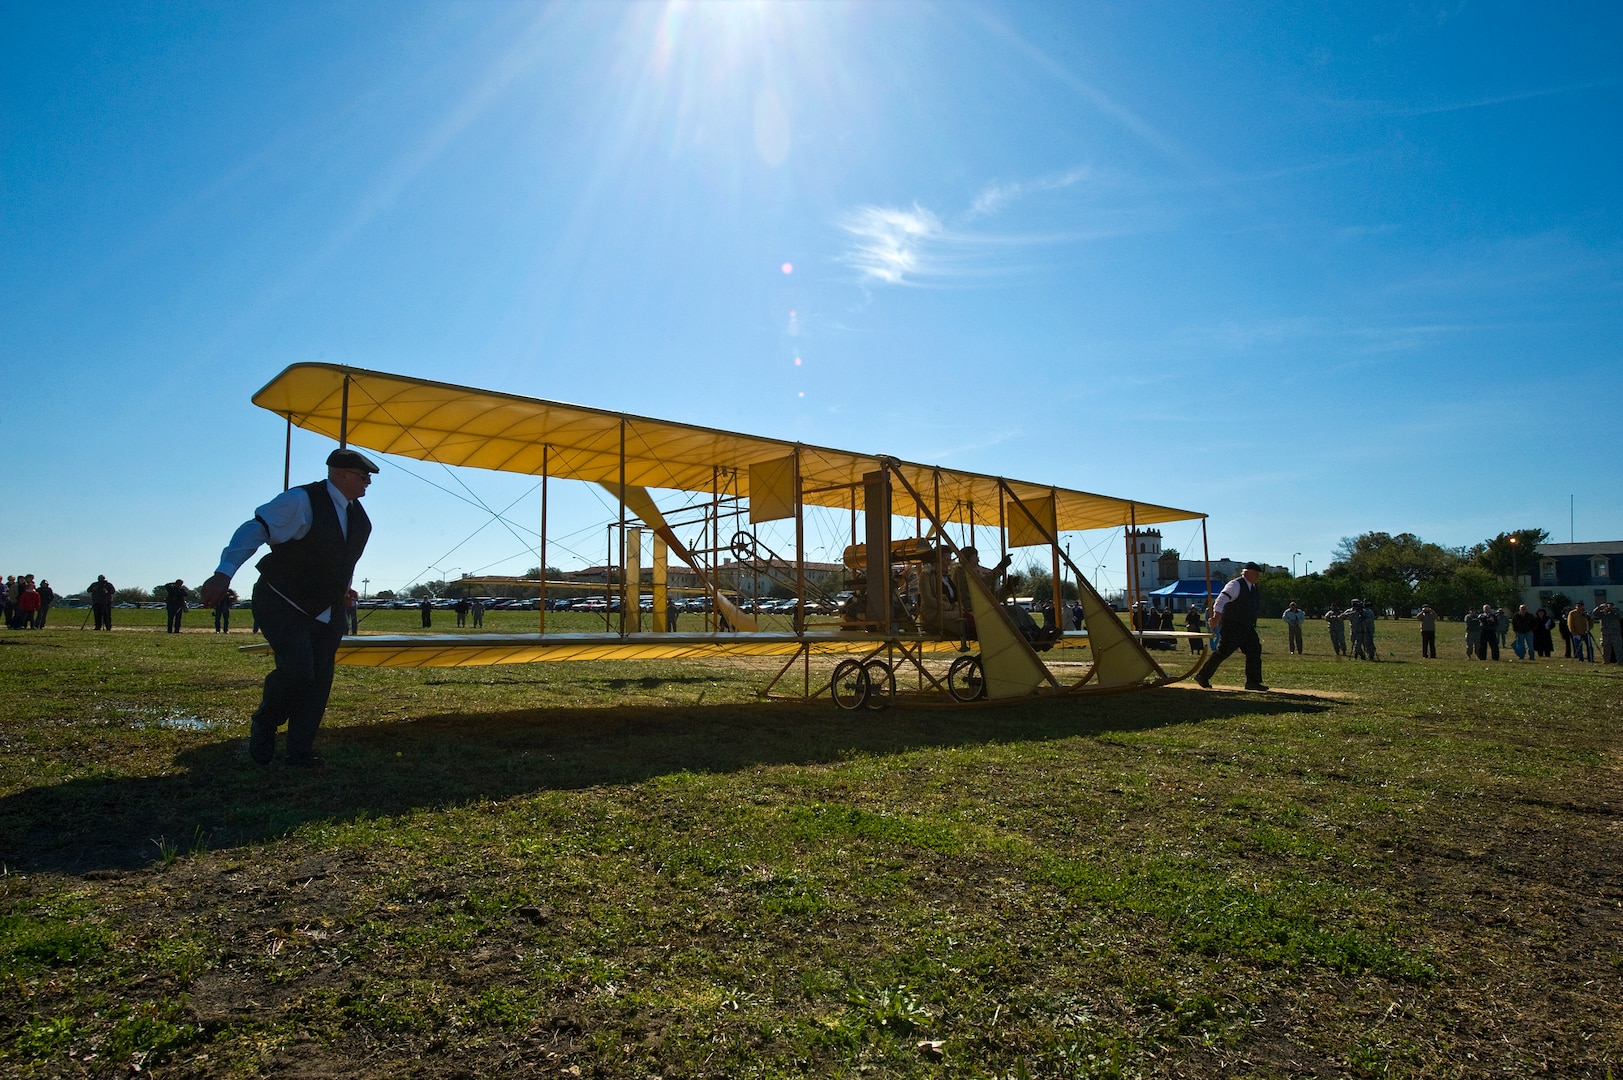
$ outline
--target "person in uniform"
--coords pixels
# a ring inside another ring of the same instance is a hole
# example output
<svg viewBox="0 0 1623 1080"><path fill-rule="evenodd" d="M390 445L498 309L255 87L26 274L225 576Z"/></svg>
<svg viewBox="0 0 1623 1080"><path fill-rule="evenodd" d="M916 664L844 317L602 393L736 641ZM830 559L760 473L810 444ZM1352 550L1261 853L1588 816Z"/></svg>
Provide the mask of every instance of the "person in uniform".
<svg viewBox="0 0 1623 1080"><path fill-rule="evenodd" d="M1332 606L1326 610L1324 615L1333 652L1338 657L1345 656L1347 652L1345 627L1346 615Z"/></svg>
<svg viewBox="0 0 1623 1080"><path fill-rule="evenodd" d="M1288 631L1288 649L1291 654L1300 655L1305 652L1303 638L1303 627L1308 613L1300 608L1297 600L1292 600L1282 615Z"/></svg>
<svg viewBox="0 0 1623 1080"><path fill-rule="evenodd" d="M1379 659L1375 641L1376 621L1376 611L1373 605L1365 603L1363 611L1363 615L1361 624L1364 650L1366 659L1373 662Z"/></svg>
<svg viewBox="0 0 1623 1080"><path fill-rule="evenodd" d="M1436 658L1436 611L1427 603L1421 607L1417 617L1419 622L1422 653L1423 658Z"/></svg>
<svg viewBox="0 0 1623 1080"><path fill-rule="evenodd" d="M1479 617L1479 632L1476 656L1478 660L1487 660L1490 652L1493 661L1500 661L1500 640L1497 628L1497 614L1491 604L1484 604Z"/></svg>
<svg viewBox="0 0 1623 1080"><path fill-rule="evenodd" d="M1623 620L1615 603L1610 601L1604 601L1594 607L1592 614L1592 622L1599 625L1601 638L1600 650L1602 658L1601 662L1607 664L1616 664L1623 663Z"/></svg>
<svg viewBox="0 0 1623 1080"><path fill-rule="evenodd" d="M1375 660L1374 629L1375 616L1373 608L1360 599L1355 598L1351 602L1351 607L1347 614L1351 639L1353 659Z"/></svg>
<svg viewBox="0 0 1623 1080"><path fill-rule="evenodd" d="M1256 631L1256 623L1260 608L1260 592L1258 585L1262 569L1256 562L1247 562L1240 575L1227 583L1217 596L1211 621L1213 627L1221 633L1220 644L1213 650L1196 675L1195 680L1201 687L1209 689L1211 676L1225 659L1235 651L1243 651L1245 658L1245 689L1265 691L1269 688L1262 683L1262 647Z"/></svg>
<svg viewBox="0 0 1623 1080"><path fill-rule="evenodd" d="M1345 614L1347 620L1350 655L1352 659L1358 660L1367 659L1364 648L1363 622L1366 612L1362 599L1356 597L1350 601L1350 605Z"/></svg>
<svg viewBox="0 0 1623 1080"><path fill-rule="evenodd" d="M341 447L327 457L327 478L285 491L257 509L253 518L239 527L222 553L217 571L201 586L203 604L213 606L227 592L234 572L266 543L271 551L256 564L260 574L251 597L256 622L275 655L275 667L265 678L261 701L253 716L248 750L251 760L266 766L274 759L276 732L287 725L286 762L294 766L322 766L312 750L332 686L336 652L342 639L353 574L371 533L371 524L360 502L379 466L355 450Z"/></svg>

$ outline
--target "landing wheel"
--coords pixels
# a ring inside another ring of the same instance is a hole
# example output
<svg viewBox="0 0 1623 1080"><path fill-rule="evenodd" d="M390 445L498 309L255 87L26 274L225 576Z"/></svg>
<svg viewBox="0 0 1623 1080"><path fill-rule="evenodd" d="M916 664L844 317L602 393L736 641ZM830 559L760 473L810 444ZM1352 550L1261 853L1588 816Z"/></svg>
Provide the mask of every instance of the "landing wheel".
<svg viewBox="0 0 1623 1080"><path fill-rule="evenodd" d="M962 656L952 662L948 672L947 685L949 693L957 702L968 702L978 700L984 696L985 688L982 665L978 656Z"/></svg>
<svg viewBox="0 0 1623 1080"><path fill-rule="evenodd" d="M830 683L831 696L838 707L848 710L862 709L869 696L870 686L867 672L860 661L848 658L836 665Z"/></svg>
<svg viewBox="0 0 1623 1080"><path fill-rule="evenodd" d="M890 664L883 660L876 659L868 661L863 667L869 688L865 706L870 709L883 709L889 707L895 696L895 682L893 670Z"/></svg>

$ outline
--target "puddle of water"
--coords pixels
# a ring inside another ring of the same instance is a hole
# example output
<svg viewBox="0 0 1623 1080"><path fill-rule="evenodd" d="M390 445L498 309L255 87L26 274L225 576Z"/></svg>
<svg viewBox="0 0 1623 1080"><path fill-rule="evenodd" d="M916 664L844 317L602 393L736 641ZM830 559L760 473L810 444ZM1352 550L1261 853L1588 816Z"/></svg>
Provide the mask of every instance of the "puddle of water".
<svg viewBox="0 0 1623 1080"><path fill-rule="evenodd" d="M209 731L218 727L219 723L188 714L178 710L163 711L153 708L117 709L114 714L136 729L151 729L156 728L181 731Z"/></svg>
<svg viewBox="0 0 1623 1080"><path fill-rule="evenodd" d="M169 729L187 731L200 731L209 730L215 727L215 723L197 717L179 713L170 713L158 719L158 726Z"/></svg>

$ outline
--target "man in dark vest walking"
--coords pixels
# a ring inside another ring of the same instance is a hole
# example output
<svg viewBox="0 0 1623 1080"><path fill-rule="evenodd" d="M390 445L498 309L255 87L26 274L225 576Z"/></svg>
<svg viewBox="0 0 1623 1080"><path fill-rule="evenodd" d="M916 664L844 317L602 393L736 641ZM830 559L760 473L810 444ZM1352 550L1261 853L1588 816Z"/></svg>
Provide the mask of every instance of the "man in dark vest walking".
<svg viewBox="0 0 1623 1080"><path fill-rule="evenodd" d="M275 655L276 666L265 678L261 702L252 719L248 756L263 766L273 761L277 729L287 724L286 762L293 766L321 766L312 748L331 690L337 648L343 635L354 570L372 528L359 502L379 467L359 452L343 447L329 454L327 479L287 490L256 510L254 518L240 526L222 553L218 570L201 587L203 605L212 607L228 590L233 573L264 544L271 552L256 564L261 575L252 592L253 616Z"/></svg>
<svg viewBox="0 0 1623 1080"><path fill-rule="evenodd" d="M1199 685L1209 689L1211 676L1222 662L1235 651L1243 651L1245 658L1245 689L1265 692L1269 688L1262 683L1262 649L1256 630L1256 623L1260 608L1260 591L1257 585L1262 568L1254 562L1247 562L1239 576L1227 583L1216 598L1211 623L1214 631L1220 631L1220 643L1201 667L1194 679Z"/></svg>

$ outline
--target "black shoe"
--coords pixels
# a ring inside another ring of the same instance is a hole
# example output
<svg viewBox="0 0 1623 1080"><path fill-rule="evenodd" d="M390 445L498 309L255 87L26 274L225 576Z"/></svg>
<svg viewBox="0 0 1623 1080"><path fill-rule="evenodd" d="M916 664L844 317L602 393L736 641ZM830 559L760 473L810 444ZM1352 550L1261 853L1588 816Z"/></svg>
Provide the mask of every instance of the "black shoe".
<svg viewBox="0 0 1623 1080"><path fill-rule="evenodd" d="M251 726L251 732L248 742L248 755L251 760L260 765L270 765L274 757L276 730L256 723Z"/></svg>
<svg viewBox="0 0 1623 1080"><path fill-rule="evenodd" d="M289 756L286 760L286 766L300 768L323 768L325 764L324 759L314 754L304 754L295 756Z"/></svg>
<svg viewBox="0 0 1623 1080"><path fill-rule="evenodd" d="M1260 692L1270 690L1268 686L1260 684L1246 684L1245 689L1249 691L1256 691Z"/></svg>
<svg viewBox="0 0 1623 1080"><path fill-rule="evenodd" d="M1195 678L1195 682L1204 689L1211 689L1211 684L1208 678L1197 675Z"/></svg>

